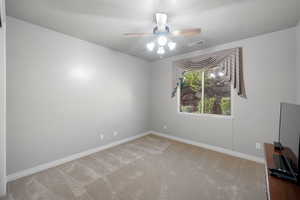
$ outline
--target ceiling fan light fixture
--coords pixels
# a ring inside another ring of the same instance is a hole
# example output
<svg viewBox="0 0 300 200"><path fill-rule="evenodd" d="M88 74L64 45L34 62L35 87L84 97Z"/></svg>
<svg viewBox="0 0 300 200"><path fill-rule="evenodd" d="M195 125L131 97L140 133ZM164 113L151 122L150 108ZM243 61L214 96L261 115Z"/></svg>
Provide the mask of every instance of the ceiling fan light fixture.
<svg viewBox="0 0 300 200"><path fill-rule="evenodd" d="M167 23L167 14L163 13L156 13L155 15L156 21L158 28L163 29L164 29Z"/></svg>
<svg viewBox="0 0 300 200"><path fill-rule="evenodd" d="M170 42L169 41L168 46L171 51L175 49L176 47L176 43L174 42Z"/></svg>
<svg viewBox="0 0 300 200"><path fill-rule="evenodd" d="M153 42L149 42L151 43L147 43L147 48L149 51L153 51L155 47L155 43Z"/></svg>
<svg viewBox="0 0 300 200"><path fill-rule="evenodd" d="M165 53L165 51L164 47L159 47L157 51L157 54L161 55Z"/></svg>
<svg viewBox="0 0 300 200"><path fill-rule="evenodd" d="M168 41L166 37L167 36L159 36L157 39L158 44L161 46L165 46L166 45Z"/></svg>

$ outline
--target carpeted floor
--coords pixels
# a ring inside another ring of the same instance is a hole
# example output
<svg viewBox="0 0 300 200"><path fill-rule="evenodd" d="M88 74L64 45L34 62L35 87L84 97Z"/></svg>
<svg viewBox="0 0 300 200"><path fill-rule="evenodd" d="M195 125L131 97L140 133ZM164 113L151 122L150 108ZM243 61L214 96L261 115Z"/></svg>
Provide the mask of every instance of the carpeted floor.
<svg viewBox="0 0 300 200"><path fill-rule="evenodd" d="M150 135L136 140L65 164L12 182L8 184L8 197L3 199L10 200L126 200L255 200L266 200L266 195L264 189L264 166L253 162L229 156L216 152Z"/></svg>

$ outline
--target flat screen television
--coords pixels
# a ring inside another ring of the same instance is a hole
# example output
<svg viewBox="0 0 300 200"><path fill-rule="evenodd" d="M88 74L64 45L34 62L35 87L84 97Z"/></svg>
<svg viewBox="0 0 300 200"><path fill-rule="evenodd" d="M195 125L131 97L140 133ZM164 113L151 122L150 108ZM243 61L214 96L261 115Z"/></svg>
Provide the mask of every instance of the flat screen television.
<svg viewBox="0 0 300 200"><path fill-rule="evenodd" d="M293 104L287 103L281 103L280 110L280 118L279 137L279 141L283 148L282 152L284 156L285 157L290 161L295 171L299 172L300 164L299 156L300 152L300 118L300 105Z"/></svg>

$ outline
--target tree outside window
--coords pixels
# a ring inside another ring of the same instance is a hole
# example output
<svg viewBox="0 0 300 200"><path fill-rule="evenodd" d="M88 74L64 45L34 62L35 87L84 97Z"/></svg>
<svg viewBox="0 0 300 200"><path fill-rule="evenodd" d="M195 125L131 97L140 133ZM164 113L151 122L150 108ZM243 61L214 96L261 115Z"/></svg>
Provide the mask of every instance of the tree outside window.
<svg viewBox="0 0 300 200"><path fill-rule="evenodd" d="M189 71L185 73L181 84L180 91L180 112L200 114L231 115L231 83L225 79L224 73L222 71L206 70L200 71Z"/></svg>

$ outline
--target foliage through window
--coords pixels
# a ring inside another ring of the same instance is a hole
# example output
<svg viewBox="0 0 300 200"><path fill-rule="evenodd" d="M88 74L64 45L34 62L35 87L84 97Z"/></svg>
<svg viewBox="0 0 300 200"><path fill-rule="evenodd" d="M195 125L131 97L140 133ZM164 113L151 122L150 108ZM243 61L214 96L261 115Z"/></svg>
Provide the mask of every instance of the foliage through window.
<svg viewBox="0 0 300 200"><path fill-rule="evenodd" d="M225 79L223 72L219 71L207 70L201 71L189 71L185 73L181 84L180 91L180 112L193 113L198 114L202 114L231 115L231 87L230 82Z"/></svg>

